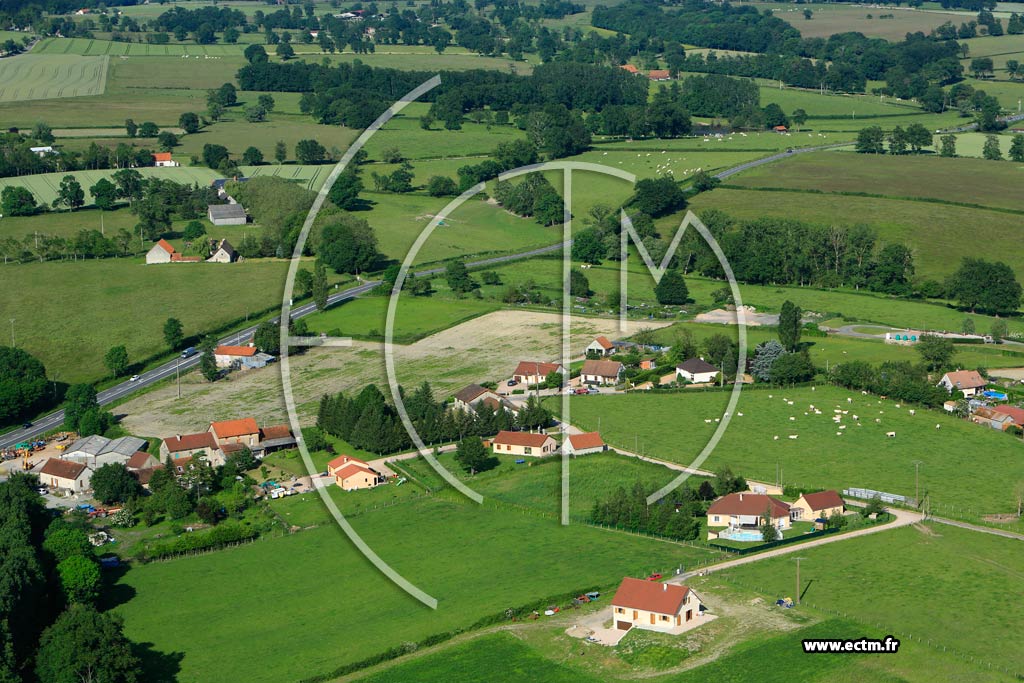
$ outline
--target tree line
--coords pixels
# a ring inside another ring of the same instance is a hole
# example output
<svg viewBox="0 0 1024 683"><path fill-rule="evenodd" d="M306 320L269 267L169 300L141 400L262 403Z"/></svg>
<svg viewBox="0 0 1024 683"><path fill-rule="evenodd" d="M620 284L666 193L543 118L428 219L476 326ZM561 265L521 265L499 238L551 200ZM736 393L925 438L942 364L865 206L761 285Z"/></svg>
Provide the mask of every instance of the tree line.
<svg viewBox="0 0 1024 683"><path fill-rule="evenodd" d="M400 387L408 416L425 444L435 444L461 440L468 436L489 436L506 429L533 429L546 426L551 422L551 413L533 396L516 416L506 409L492 409L485 404L478 404L472 412L446 408L446 404L435 400L429 383L425 382L407 396ZM371 383L352 398L342 393L322 396L318 411L317 426L325 432L341 439L358 449L385 455L414 447L394 407L388 403L381 391Z"/></svg>

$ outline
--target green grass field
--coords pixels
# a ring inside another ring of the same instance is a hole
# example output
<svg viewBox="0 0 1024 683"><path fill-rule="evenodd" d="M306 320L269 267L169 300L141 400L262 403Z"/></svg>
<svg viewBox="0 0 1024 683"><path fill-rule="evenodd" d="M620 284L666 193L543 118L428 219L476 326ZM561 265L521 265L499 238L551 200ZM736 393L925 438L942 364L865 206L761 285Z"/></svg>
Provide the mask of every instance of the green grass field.
<svg viewBox="0 0 1024 683"><path fill-rule="evenodd" d="M1018 81L965 78L963 82L972 86L977 90L983 90L988 94L997 98L1004 109L1015 114L1020 112L1021 101L1024 96L1024 82ZM1015 55L1019 62L1022 55ZM1005 74L1001 74L1004 79Z"/></svg>
<svg viewBox="0 0 1024 683"><path fill-rule="evenodd" d="M820 224L841 224L866 223L875 229L881 241L912 245L915 253L915 268L918 277L941 280L956 269L960 258L950 258L950 254L958 254L967 239L980 246L973 255L1006 261L1015 269L1024 271L1024 263L1013 236L1020 223L1020 216L999 212L922 202L834 195L811 195L800 193L724 189L720 188L700 195L691 202L691 208L696 211L712 208L719 209L736 218L751 219L768 217L793 218Z"/></svg>
<svg viewBox="0 0 1024 683"><path fill-rule="evenodd" d="M914 460L922 461L920 476L921 494L930 494L933 504L953 505L974 516L1016 510L1012 488L1024 479L1024 466L1020 458L1021 444L1010 436L957 419L941 411L919 410L911 416L907 405L896 409L896 402L824 385L814 388L753 390L742 393L735 417L704 467L713 468L726 464L745 476L764 481L775 481L777 464L782 468L784 482L804 486L871 488L914 497ZM704 420L720 418L727 404L728 392L685 392L677 394L590 396L572 399L570 422L587 430L596 429L600 417L602 434L609 445L637 449L659 458L689 465L705 445L718 424ZM834 409L850 410L842 422L847 428L840 431L831 419ZM813 403L823 414L817 415L807 407ZM557 401L549 401L549 408L558 409ZM886 438L886 432L896 432L897 438ZM858 414L860 426L851 417Z"/></svg>
<svg viewBox="0 0 1024 683"><path fill-rule="evenodd" d="M812 19L808 20L802 15L803 8L785 4L760 2L753 4L763 11L771 8L775 16L786 21L798 29L805 38L821 37L826 39L834 33L859 32L869 37L895 41L902 40L908 32L920 31L926 34L947 21L952 21L955 25L974 17L967 13L918 10L899 7L875 7L834 5L809 7L813 12ZM893 15L893 18L880 18L880 14Z"/></svg>
<svg viewBox="0 0 1024 683"><path fill-rule="evenodd" d="M126 205L113 211L102 212L95 209L88 209L71 212L67 211L55 211L28 217L4 217L0 222L0 238L13 237L19 240L36 233L72 238L81 230L99 230L108 237L114 235L121 229L134 233L134 229L138 222L138 217L130 212ZM215 228L204 216L199 219L211 235L225 231L233 236L237 232L237 227ZM189 221L177 220L172 223L170 231L180 233ZM171 239L172 244L180 245L180 239ZM140 249L137 239L131 248Z"/></svg>
<svg viewBox="0 0 1024 683"><path fill-rule="evenodd" d="M189 336L280 303L287 261L257 260L225 266L214 264L173 264L166 266L145 266L141 257L83 261L75 263L47 262L0 268L0 289L17 294L7 297L2 311L6 318L14 318L17 344L42 360L51 378L70 383L94 380L108 374L101 359L111 346L125 343L132 363L164 350L161 327L168 316L180 318ZM216 305L209 304L212 292L220 292Z"/></svg>
<svg viewBox="0 0 1024 683"><path fill-rule="evenodd" d="M94 57L88 58L52 54L44 55L32 53L13 58L0 60L0 102L13 102L101 95L105 91L109 57Z"/></svg>
<svg viewBox="0 0 1024 683"><path fill-rule="evenodd" d="M1000 164L978 159L949 159L930 155L897 157L838 152L797 155L776 163L748 170L728 182L750 188L774 187L832 192L860 192L897 197L920 197L953 202L961 202L1024 211L1024 199L1016 191L1024 177L1024 164L1008 163Z"/></svg>
<svg viewBox="0 0 1024 683"><path fill-rule="evenodd" d="M498 304L471 299L458 300L433 297L418 299L404 296L400 298L396 315L394 339L396 343L409 343L472 318L497 310ZM337 329L342 335L365 339L383 340L389 297L379 296L353 300L312 315L307 319L311 332L331 333Z"/></svg>
<svg viewBox="0 0 1024 683"><path fill-rule="evenodd" d="M52 173L0 178L0 189L9 185L25 187L31 191L39 203L49 204L56 198L62 178L66 175L73 175L81 185L86 194L86 204L92 204L92 196L88 189L102 178L109 178L117 169L107 169L92 171L77 171L69 173ZM157 168L153 167L136 169L145 177L157 177L181 183L207 185L214 179L221 177L220 173L204 167Z"/></svg>
<svg viewBox="0 0 1024 683"><path fill-rule="evenodd" d="M762 81L760 89L762 106L772 103L779 104L788 115L798 108L803 108L812 120L827 117L835 117L864 118L880 116L921 114L923 110L909 102L900 103L893 99L866 95L821 94L814 91L789 88L780 89L776 83Z"/></svg>
<svg viewBox="0 0 1024 683"><path fill-rule="evenodd" d="M165 56L176 57L189 56L193 61L197 57L201 60L208 57L238 57L244 52L245 45L215 44L209 45L187 44L189 43L159 45L144 43L133 43L81 38L44 38L33 50L33 54L53 55L108 56Z"/></svg>
<svg viewBox="0 0 1024 683"><path fill-rule="evenodd" d="M595 586L607 591L625 575L639 575L714 556L704 551L579 526L562 528L554 519L497 511L491 508L426 499L355 517L351 523L381 556L405 576L440 601L434 613L379 576L336 528L325 527L215 553L132 568L120 581L118 590L134 596L116 609L125 619L126 634L135 641L154 643L154 649L165 654L182 653L178 678L182 683L208 680L293 681L331 670L406 641L468 625L483 617L538 599ZM166 600L167 584L191 586L173 601ZM235 637L220 637L229 629Z"/></svg>
<svg viewBox="0 0 1024 683"><path fill-rule="evenodd" d="M996 634L1015 632L1024 617L1020 601L1010 598L1021 578L1019 568L1024 560L1024 549L1019 542L939 524L930 524L921 528L904 528L802 551L801 577L805 590L804 601L848 614L850 618L874 625L905 639L911 635L940 649L946 647L980 660L974 664L983 671L990 665L1007 668L1014 673L1024 670L1024 657L1018 649L1004 647L1003 639ZM793 562L786 558L773 558L727 571L730 579L763 588L768 597L793 594Z"/></svg>

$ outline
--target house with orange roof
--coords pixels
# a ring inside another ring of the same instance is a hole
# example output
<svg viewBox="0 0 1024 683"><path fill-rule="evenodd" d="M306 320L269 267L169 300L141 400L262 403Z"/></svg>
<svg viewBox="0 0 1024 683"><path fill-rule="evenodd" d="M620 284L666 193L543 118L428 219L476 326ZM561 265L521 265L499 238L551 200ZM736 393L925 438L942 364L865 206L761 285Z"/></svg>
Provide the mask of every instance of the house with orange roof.
<svg viewBox="0 0 1024 683"><path fill-rule="evenodd" d="M562 445L562 452L574 455L582 455L600 452L607 451L608 447L603 440L598 432L589 432L581 434L574 434L567 436Z"/></svg>
<svg viewBox="0 0 1024 683"><path fill-rule="evenodd" d="M960 391L964 398L969 398L974 396L982 390L987 384L986 380L975 370L959 370L961 371L949 372L943 375L938 385L944 388L951 393L955 390Z"/></svg>
<svg viewBox="0 0 1024 683"><path fill-rule="evenodd" d="M174 254L177 253L173 246L169 244L166 240L161 239L146 253L146 264L165 263L170 263Z"/></svg>
<svg viewBox="0 0 1024 683"><path fill-rule="evenodd" d="M218 445L233 443L241 444L252 448L260 442L260 430L254 418L249 417L245 418L216 422L212 422L208 431L214 436Z"/></svg>
<svg viewBox="0 0 1024 683"><path fill-rule="evenodd" d="M707 513L707 525L709 529L709 539L719 538L719 532L711 529L726 527L722 530L758 530L764 517L769 517L776 528L781 531L791 528L790 505L769 495L746 492L739 492L726 495L714 501L709 507Z"/></svg>
<svg viewBox="0 0 1024 683"><path fill-rule="evenodd" d="M605 356L610 355L615 352L615 347L607 337L603 336L597 336L585 349L585 356L598 355Z"/></svg>
<svg viewBox="0 0 1024 683"><path fill-rule="evenodd" d="M176 167L181 166L179 162L173 160L171 152L158 152L152 154L154 161L154 165L157 167Z"/></svg>
<svg viewBox="0 0 1024 683"><path fill-rule="evenodd" d="M365 461L346 455L341 455L328 462L327 473L335 479L335 484L346 491L372 488L385 482L386 478L371 467Z"/></svg>
<svg viewBox="0 0 1024 683"><path fill-rule="evenodd" d="M542 433L520 432L503 430L498 433L491 442L494 453L498 454L539 457L555 453L558 448L557 442L549 435Z"/></svg>
<svg viewBox="0 0 1024 683"><path fill-rule="evenodd" d="M218 368L227 368L240 367L243 359L253 358L258 352L258 349L252 345L219 345L214 350L215 361Z"/></svg>
<svg viewBox="0 0 1024 683"><path fill-rule="evenodd" d="M671 74L669 70L665 69L656 69L648 71L648 76L649 80L654 81L667 81L671 79Z"/></svg>
<svg viewBox="0 0 1024 683"><path fill-rule="evenodd" d="M630 64L625 64L618 67L632 74L638 74L639 70L634 66Z"/></svg>
<svg viewBox="0 0 1024 683"><path fill-rule="evenodd" d="M671 632L703 616L704 606L700 597L689 586L625 577L611 600L614 628L625 631L634 628L664 632Z"/></svg>

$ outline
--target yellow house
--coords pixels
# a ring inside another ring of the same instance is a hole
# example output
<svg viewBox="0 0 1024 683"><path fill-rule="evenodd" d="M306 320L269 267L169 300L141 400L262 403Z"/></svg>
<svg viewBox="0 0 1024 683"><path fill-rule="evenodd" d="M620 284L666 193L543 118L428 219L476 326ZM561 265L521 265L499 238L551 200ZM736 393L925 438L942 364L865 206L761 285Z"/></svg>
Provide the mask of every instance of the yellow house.
<svg viewBox="0 0 1024 683"><path fill-rule="evenodd" d="M538 457L552 454L556 452L558 447L557 443L552 437L542 433L517 432L502 430L492 441L493 452L497 454Z"/></svg>
<svg viewBox="0 0 1024 683"><path fill-rule="evenodd" d="M663 583L627 577L623 579L612 600L614 627L620 630L628 630L634 627L654 631L670 631L702 616L703 604L698 595L688 587L676 584Z"/></svg>
<svg viewBox="0 0 1024 683"><path fill-rule="evenodd" d="M813 493L806 493L790 506L790 517L794 520L804 520L827 519L837 513L841 515L845 512L845 504L840 495L835 490L829 490Z"/></svg>
<svg viewBox="0 0 1024 683"><path fill-rule="evenodd" d="M385 478L369 466L365 461L345 455L341 455L329 462L327 469L329 475L335 477L335 484L346 491L372 488L384 482Z"/></svg>

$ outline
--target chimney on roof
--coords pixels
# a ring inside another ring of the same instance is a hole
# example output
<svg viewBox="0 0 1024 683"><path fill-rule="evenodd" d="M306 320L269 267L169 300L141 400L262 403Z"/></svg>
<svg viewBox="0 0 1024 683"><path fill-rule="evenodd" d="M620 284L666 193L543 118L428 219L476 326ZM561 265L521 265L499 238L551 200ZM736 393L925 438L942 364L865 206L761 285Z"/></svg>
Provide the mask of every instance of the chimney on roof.
<svg viewBox="0 0 1024 683"><path fill-rule="evenodd" d="M744 493L740 492L739 497L740 501L744 500L743 499L743 494Z"/></svg>
<svg viewBox="0 0 1024 683"><path fill-rule="evenodd" d="M667 592L668 583L664 583L663 586L663 592Z"/></svg>

